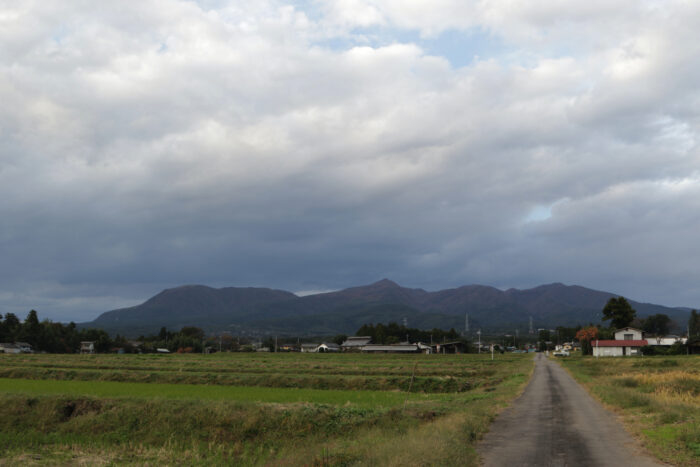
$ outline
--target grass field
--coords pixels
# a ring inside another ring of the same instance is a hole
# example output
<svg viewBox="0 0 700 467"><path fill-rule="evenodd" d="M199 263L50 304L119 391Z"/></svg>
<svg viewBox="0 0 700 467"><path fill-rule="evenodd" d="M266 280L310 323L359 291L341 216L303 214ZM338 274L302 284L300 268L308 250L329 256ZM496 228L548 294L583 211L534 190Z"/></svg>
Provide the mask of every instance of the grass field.
<svg viewBox="0 0 700 467"><path fill-rule="evenodd" d="M573 357L561 360L565 367L596 396L610 408L620 414L628 429L643 440L643 444L655 455L673 465L700 466L700 356L659 356L653 357L611 358Z"/></svg>
<svg viewBox="0 0 700 467"><path fill-rule="evenodd" d="M532 371L531 355L500 354L493 363L487 355L446 355L216 354L210 355L0 355L0 464L190 464L195 463L251 465L475 465L478 460L473 447L497 411L518 394Z"/></svg>

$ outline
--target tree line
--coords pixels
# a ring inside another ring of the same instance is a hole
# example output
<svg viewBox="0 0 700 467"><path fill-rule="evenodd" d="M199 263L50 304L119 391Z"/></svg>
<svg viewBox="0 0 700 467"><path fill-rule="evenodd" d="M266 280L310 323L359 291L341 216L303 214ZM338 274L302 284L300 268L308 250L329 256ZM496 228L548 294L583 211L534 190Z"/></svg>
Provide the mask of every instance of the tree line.
<svg viewBox="0 0 700 467"><path fill-rule="evenodd" d="M115 341L105 331L98 329L78 329L73 321L66 325L48 320L39 321L38 314L32 309L22 323L14 313L0 314L0 342L25 342L31 345L33 350L54 353L73 353L79 351L81 341L91 341L95 343L96 351L105 352L115 345Z"/></svg>
<svg viewBox="0 0 700 467"><path fill-rule="evenodd" d="M35 352L62 353L76 353L80 351L81 342L86 341L94 342L95 352L102 353L120 351L127 353L142 352L154 352L159 348L165 348L172 352L201 352L207 344L204 340L204 333L201 329L194 327L184 327L178 332L169 332L164 328L157 334L139 337L137 341L129 341L124 336L116 335L113 339L105 330L90 328L78 329L75 323L64 324L50 321L46 319L40 322L37 311L31 310L23 322L13 313L0 314L0 342L4 343L23 342L29 343Z"/></svg>

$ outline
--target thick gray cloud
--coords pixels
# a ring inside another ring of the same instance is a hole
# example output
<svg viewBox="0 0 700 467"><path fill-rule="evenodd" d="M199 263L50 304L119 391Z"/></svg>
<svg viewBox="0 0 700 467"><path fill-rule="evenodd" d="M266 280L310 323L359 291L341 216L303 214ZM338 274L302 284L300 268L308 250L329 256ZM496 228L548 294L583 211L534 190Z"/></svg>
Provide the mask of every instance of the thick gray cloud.
<svg viewBox="0 0 700 467"><path fill-rule="evenodd" d="M572 7L571 2L443 1L437 3L360 0L303 3L251 2L153 0L134 3L125 10L123 2L0 2L0 296L0 310L24 316L31 307L53 320L87 320L108 309L137 303L166 287L187 283L270 286L300 291L336 289L390 277L405 285L434 289L471 283L524 287L555 281L585 285L667 305L700 305L697 232L700 228L699 80L698 6L688 2L591 1ZM455 50L441 52L442 36L463 37L465 50L484 49L464 67L450 61Z"/></svg>

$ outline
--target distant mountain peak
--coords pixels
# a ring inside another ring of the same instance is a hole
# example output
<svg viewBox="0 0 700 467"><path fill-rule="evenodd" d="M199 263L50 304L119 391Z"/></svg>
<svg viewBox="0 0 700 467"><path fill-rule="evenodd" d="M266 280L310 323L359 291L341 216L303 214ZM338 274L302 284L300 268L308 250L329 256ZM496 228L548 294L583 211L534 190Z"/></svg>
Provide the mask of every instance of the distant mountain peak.
<svg viewBox="0 0 700 467"><path fill-rule="evenodd" d="M401 286L395 282L389 279L385 278L382 279L370 285L372 287L394 288L400 288Z"/></svg>

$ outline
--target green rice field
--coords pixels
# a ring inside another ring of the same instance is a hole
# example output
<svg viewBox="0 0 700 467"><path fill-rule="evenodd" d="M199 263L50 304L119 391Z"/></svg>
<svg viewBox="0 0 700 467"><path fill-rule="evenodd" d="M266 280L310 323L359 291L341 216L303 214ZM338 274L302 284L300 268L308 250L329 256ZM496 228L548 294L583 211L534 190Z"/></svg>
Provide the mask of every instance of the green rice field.
<svg viewBox="0 0 700 467"><path fill-rule="evenodd" d="M477 465L474 443L488 427L495 414L522 390L534 366L531 355L515 354L497 355L494 361L488 355L411 355L222 353L210 355L0 355L0 465L111 464L310 465Z"/></svg>

